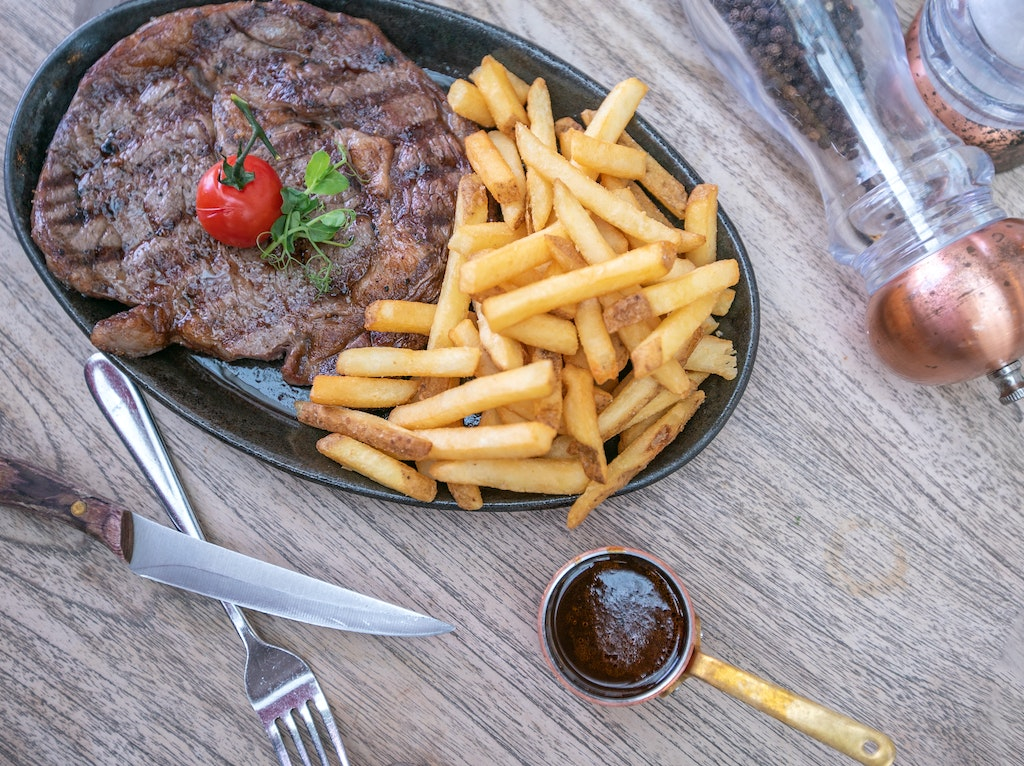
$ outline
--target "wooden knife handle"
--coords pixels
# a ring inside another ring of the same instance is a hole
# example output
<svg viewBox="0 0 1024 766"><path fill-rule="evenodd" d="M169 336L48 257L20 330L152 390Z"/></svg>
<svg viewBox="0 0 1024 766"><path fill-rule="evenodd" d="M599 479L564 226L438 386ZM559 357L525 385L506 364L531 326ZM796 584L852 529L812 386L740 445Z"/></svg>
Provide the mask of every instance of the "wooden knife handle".
<svg viewBox="0 0 1024 766"><path fill-rule="evenodd" d="M99 539L121 559L127 561L131 559L132 523L131 514L105 500L86 495L68 486L53 474L12 458L0 456L0 504L22 509L65 522Z"/></svg>

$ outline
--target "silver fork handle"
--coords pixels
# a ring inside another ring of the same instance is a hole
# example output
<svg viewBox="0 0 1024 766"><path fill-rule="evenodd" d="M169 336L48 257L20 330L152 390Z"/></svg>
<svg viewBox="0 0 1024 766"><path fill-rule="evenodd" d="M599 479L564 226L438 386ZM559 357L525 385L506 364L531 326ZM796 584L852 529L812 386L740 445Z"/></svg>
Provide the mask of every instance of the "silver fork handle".
<svg viewBox="0 0 1024 766"><path fill-rule="evenodd" d="M102 353L95 353L85 364L86 380L91 392L109 421L144 473L148 477L176 527L190 536L205 539L193 509L186 495L149 410L136 386Z"/></svg>
<svg viewBox="0 0 1024 766"><path fill-rule="evenodd" d="M176 527L184 533L196 538L205 539L196 515L172 464L165 444L157 429L149 409L135 384L102 353L91 355L85 366L85 374L88 386L104 414L152 485ZM236 631L247 644L256 634L239 608L230 602L221 602Z"/></svg>

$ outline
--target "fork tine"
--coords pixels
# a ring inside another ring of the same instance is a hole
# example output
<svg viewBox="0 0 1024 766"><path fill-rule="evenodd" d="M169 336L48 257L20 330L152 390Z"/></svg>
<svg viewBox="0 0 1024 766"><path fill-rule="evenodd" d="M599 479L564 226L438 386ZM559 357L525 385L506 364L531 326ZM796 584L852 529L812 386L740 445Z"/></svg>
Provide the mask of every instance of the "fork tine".
<svg viewBox="0 0 1024 766"><path fill-rule="evenodd" d="M288 754L279 730L275 721L271 721L266 727L267 733L271 741L281 766L291 766L291 760Z"/></svg>
<svg viewBox="0 0 1024 766"><path fill-rule="evenodd" d="M291 714L291 711L287 711L282 714L278 720L283 724L290 734L297 752L304 766L312 766L305 746L303 742L299 731Z"/></svg>
<svg viewBox="0 0 1024 766"><path fill-rule="evenodd" d="M327 754L324 749L321 737L309 708L308 701L299 706L297 710L305 725L318 756L320 763L324 766L329 766Z"/></svg>
<svg viewBox="0 0 1024 766"><path fill-rule="evenodd" d="M321 691L318 690L312 697L313 702L319 712L325 728L333 745L341 766L350 766L345 750L343 746L337 726L325 696Z"/></svg>

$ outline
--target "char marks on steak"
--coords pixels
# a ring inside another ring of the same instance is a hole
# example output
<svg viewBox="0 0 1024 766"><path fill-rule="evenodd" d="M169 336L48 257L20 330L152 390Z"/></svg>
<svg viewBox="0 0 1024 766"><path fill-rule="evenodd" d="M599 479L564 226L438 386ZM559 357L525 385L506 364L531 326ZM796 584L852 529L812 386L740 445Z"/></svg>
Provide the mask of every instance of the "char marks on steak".
<svg viewBox="0 0 1024 766"><path fill-rule="evenodd" d="M142 356L176 343L225 360L283 360L284 379L307 385L318 372L333 371L333 359L342 348L379 342L413 346L423 340L406 337L373 338L363 330L363 307L377 298L435 299L443 272L458 180L468 169L461 140L472 127L452 113L441 90L371 23L293 0L203 6L161 16L117 44L89 70L53 138L34 198L33 235L56 278L85 295L117 301L132 307L97 323L91 337L97 348L119 355ZM349 191L329 201L358 211L351 247L325 249L334 262L330 292L320 296L298 269L277 270L263 261L258 249L235 249L209 238L195 218L195 187L204 171L248 137L249 127L229 97L236 92L248 101L283 159L273 164L285 184L302 188L305 163L315 150L345 145L357 177Z"/></svg>

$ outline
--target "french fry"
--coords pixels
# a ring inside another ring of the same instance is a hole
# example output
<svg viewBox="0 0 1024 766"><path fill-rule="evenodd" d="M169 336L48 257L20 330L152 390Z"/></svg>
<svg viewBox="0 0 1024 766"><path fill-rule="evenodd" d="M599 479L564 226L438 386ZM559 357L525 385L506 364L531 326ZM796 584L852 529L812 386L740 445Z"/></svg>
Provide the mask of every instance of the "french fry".
<svg viewBox="0 0 1024 766"><path fill-rule="evenodd" d="M521 195L525 195L525 170L515 141L507 135L499 131L495 130L489 132L490 138L516 177Z"/></svg>
<svg viewBox="0 0 1024 766"><path fill-rule="evenodd" d="M598 217L591 215L595 225L608 244L616 254L622 254L630 249L629 239L622 232L613 225Z"/></svg>
<svg viewBox="0 0 1024 766"><path fill-rule="evenodd" d="M457 379L448 377L420 377L414 379L418 384L416 393L410 401L416 401L434 396L457 384Z"/></svg>
<svg viewBox="0 0 1024 766"><path fill-rule="evenodd" d="M632 119L641 101L648 91L648 86L637 78L628 78L613 87L595 113L585 132L590 136L612 142L617 142L625 128Z"/></svg>
<svg viewBox="0 0 1024 766"><path fill-rule="evenodd" d="M483 351L478 327L476 321L468 318L452 329L450 336L453 345L481 348L482 352L480 363L476 372L476 378L494 374L502 371L486 351Z"/></svg>
<svg viewBox="0 0 1024 766"><path fill-rule="evenodd" d="M445 426L479 412L515 402L533 399L548 395L556 384L555 371L550 361L543 361L467 381L434 397L401 405L392 409L389 419L396 424L414 429Z"/></svg>
<svg viewBox="0 0 1024 766"><path fill-rule="evenodd" d="M560 269L560 273L564 273L585 267L588 264L574 244L570 239L563 237L552 237L549 241L552 258L555 265Z"/></svg>
<svg viewBox="0 0 1024 766"><path fill-rule="evenodd" d="M334 375L316 375L310 393L310 401L320 404L334 405L365 409L386 409L408 402L415 396L418 386L415 380L392 378L376 378Z"/></svg>
<svg viewBox="0 0 1024 766"><path fill-rule="evenodd" d="M529 94L530 84L513 72L506 68L506 72L515 94L518 101L525 106L527 102Z"/></svg>
<svg viewBox="0 0 1024 766"><path fill-rule="evenodd" d="M485 250L500 248L510 244L518 238L519 234L504 221L495 221L467 224L455 227L448 244L449 249L457 250L463 253L475 253Z"/></svg>
<svg viewBox="0 0 1024 766"><path fill-rule="evenodd" d="M603 483L591 482L575 501L568 512L567 527L571 529L577 528L595 507L614 494L622 490L635 475L645 467L673 441L704 400L704 392L699 390L685 400L674 406L636 438L609 463L607 481Z"/></svg>
<svg viewBox="0 0 1024 766"><path fill-rule="evenodd" d="M657 419L666 409L651 417L642 420L638 418L621 432L618 437L617 448L617 453L621 453L641 435L648 427L654 423ZM673 393L665 391L665 394L673 397L673 400L669 407L680 401ZM652 405L661 398L659 394L650 404Z"/></svg>
<svg viewBox="0 0 1024 766"><path fill-rule="evenodd" d="M453 224L455 229L464 226L488 222L489 212L489 203L487 190L481 179L474 173L469 173L460 178L457 188L455 211Z"/></svg>
<svg viewBox="0 0 1024 766"><path fill-rule="evenodd" d="M559 434L554 439L551 447L545 457L552 459L565 459L577 457L577 445L575 440L567 434Z"/></svg>
<svg viewBox="0 0 1024 766"><path fill-rule="evenodd" d="M698 267L674 280L668 281L663 280L642 289L637 293L626 297L605 309L604 320L611 333L626 325L669 313L699 298L712 294L717 294L739 281L738 263L732 259L723 259Z"/></svg>
<svg viewBox="0 0 1024 766"><path fill-rule="evenodd" d="M381 300L372 301L364 311L364 328L371 331L391 333L410 333L424 335L429 335L436 311L436 304L405 300Z"/></svg>
<svg viewBox="0 0 1024 766"><path fill-rule="evenodd" d="M534 401L533 419L548 426L557 431L562 422L563 414L563 406L562 385L561 381L564 364L562 355L532 346L529 350L529 359L531 363L538 363L544 360L549 360L553 367L555 375L555 384L547 395L539 397Z"/></svg>
<svg viewBox="0 0 1024 766"><path fill-rule="evenodd" d="M480 413L479 416L478 426L500 425L504 422L500 416L500 408L486 410Z"/></svg>
<svg viewBox="0 0 1024 766"><path fill-rule="evenodd" d="M638 179L643 177L646 170L645 153L641 150L593 137L584 132L574 135L571 145L572 161L597 174L607 174L619 179Z"/></svg>
<svg viewBox="0 0 1024 766"><path fill-rule="evenodd" d="M700 328L703 335L710 335L715 333L719 326L718 320L710 313L703 321ZM717 296L715 302L712 306L712 309L717 302ZM680 357L681 359L685 359L685 357Z"/></svg>
<svg viewBox="0 0 1024 766"><path fill-rule="evenodd" d="M437 485L435 480L419 472L407 464L355 439L339 434L327 434L316 443L318 451L343 466L381 484L422 502L432 502L436 497Z"/></svg>
<svg viewBox="0 0 1024 766"><path fill-rule="evenodd" d="M712 336L706 336L701 339L693 350L687 357L684 366L687 371L706 372L718 375L724 379L731 380L736 377L737 371L736 350L731 340Z"/></svg>
<svg viewBox="0 0 1024 766"><path fill-rule="evenodd" d="M712 316L724 316L728 314L735 299L736 295L736 291L732 288L723 290L720 294L711 312Z"/></svg>
<svg viewBox="0 0 1024 766"><path fill-rule="evenodd" d="M489 132L481 130L466 137L464 144L467 158L474 171L497 202L500 204L520 202L522 196L517 176L495 144Z"/></svg>
<svg viewBox="0 0 1024 766"><path fill-rule="evenodd" d="M688 193L684 185L647 153L645 161L645 173L639 183L667 210L678 219L684 220ZM622 138L627 138L626 145L638 145L624 133Z"/></svg>
<svg viewBox="0 0 1024 766"><path fill-rule="evenodd" d="M560 386L560 371L556 369L556 382L552 389L552 393L542 398L532 400L509 403L497 408L498 422L505 424L539 422L549 425L557 430L561 423L556 421L560 416L560 402L558 403L559 411L551 407L550 402L553 398L554 394L559 392Z"/></svg>
<svg viewBox="0 0 1024 766"><path fill-rule="evenodd" d="M554 259L540 266L532 268L520 274L513 275L495 289L481 292L479 297L484 298L490 295L528 285L538 281L543 278L565 272Z"/></svg>
<svg viewBox="0 0 1024 766"><path fill-rule="evenodd" d="M621 448L630 442L632 438L626 437L623 444L623 435L632 429L648 424L680 400L678 395L662 387L655 396L629 419L625 426L619 433Z"/></svg>
<svg viewBox="0 0 1024 766"><path fill-rule="evenodd" d="M630 181L625 186L632 195L639 208L648 216L666 225L672 225L669 219L651 199L639 184L634 181Z"/></svg>
<svg viewBox="0 0 1024 766"><path fill-rule="evenodd" d="M688 371L686 374L688 375L693 383L695 388L701 385L710 377L710 373L702 372L696 372Z"/></svg>
<svg viewBox="0 0 1024 766"><path fill-rule="evenodd" d="M495 123L486 101L478 88L472 83L459 77L449 87L447 97L448 102L455 113L483 127L494 127Z"/></svg>
<svg viewBox="0 0 1024 766"><path fill-rule="evenodd" d="M338 354L336 365L339 375L367 377L384 377L389 378L409 376L430 377L465 377L473 374L479 362L480 349L462 348L440 348L420 350L390 347L360 347L346 349Z"/></svg>
<svg viewBox="0 0 1024 766"><path fill-rule="evenodd" d="M575 495L581 493L587 485L588 480L580 462L574 458L540 458L443 461L432 462L426 469L436 481L467 483L515 492L561 495Z"/></svg>
<svg viewBox="0 0 1024 766"><path fill-rule="evenodd" d="M676 279L694 270L697 267L685 257L678 257L675 261L672 267L668 273L658 281L667 281Z"/></svg>
<svg viewBox="0 0 1024 766"><path fill-rule="evenodd" d="M462 291L468 294L476 295L507 281L514 276L547 262L551 257L549 236L560 234L563 230L559 223L545 229L512 241L506 245L481 254L463 263L459 273L459 284Z"/></svg>
<svg viewBox="0 0 1024 766"><path fill-rule="evenodd" d="M527 194L526 223L528 232L534 232L543 228L550 222L553 205L553 192L551 182L532 168L526 168Z"/></svg>
<svg viewBox="0 0 1024 766"><path fill-rule="evenodd" d="M598 416L598 426L600 434L603 440L607 440L627 427L636 414L660 392L660 384L652 377L631 377L613 396L612 400L601 412Z"/></svg>
<svg viewBox="0 0 1024 766"><path fill-rule="evenodd" d="M673 359L667 361L660 367L654 370L651 374L660 384L680 397L688 396L692 391L694 387L692 379L677 360ZM630 354L644 341L657 325L653 320L649 328L645 322L629 325L621 328L615 335L622 340Z"/></svg>
<svg viewBox="0 0 1024 766"><path fill-rule="evenodd" d="M525 105L530 129L543 144L553 149L557 146L552 108L549 92L546 81L542 78L536 78L529 87Z"/></svg>
<svg viewBox="0 0 1024 766"><path fill-rule="evenodd" d="M563 371L564 399L564 417L569 433L578 443L577 452L585 473L590 480L604 483L607 475L607 463L604 447L604 442L599 429L593 378L588 371L567 364Z"/></svg>
<svg viewBox="0 0 1024 766"><path fill-rule="evenodd" d="M559 275L546 278L532 284L486 298L482 303L482 310L494 331L500 332L506 327L538 314L547 313L556 308L657 278L668 271L674 257L668 242L658 242L634 250L608 261Z"/></svg>
<svg viewBox="0 0 1024 766"><path fill-rule="evenodd" d="M533 420L534 414L532 403L515 402L497 408L491 411L496 413L498 423L508 425L529 422Z"/></svg>
<svg viewBox="0 0 1024 766"><path fill-rule="evenodd" d="M645 162L646 167L644 176L640 181L641 185L677 219L684 220L688 193L683 184L647 152ZM617 142L632 148L641 148L640 144L623 130ZM584 124L589 126L592 122L595 110L585 110L580 114Z"/></svg>
<svg viewBox="0 0 1024 766"><path fill-rule="evenodd" d="M635 210L643 215L650 220L668 226L672 225L665 222L668 220L662 215L658 214L652 216L641 207L637 199L633 194L625 183L620 186L615 186L605 183L602 184L625 205ZM644 240L628 233L624 232L630 248L634 248L643 244Z"/></svg>
<svg viewBox="0 0 1024 766"><path fill-rule="evenodd" d="M575 354L579 347L579 339L575 322L548 314L539 314L503 329L502 334L523 344L544 349L568 356Z"/></svg>
<svg viewBox="0 0 1024 766"><path fill-rule="evenodd" d="M451 329L449 336L452 345L481 348L481 344L477 324L473 319L467 317ZM479 377L480 373L478 368L477 374Z"/></svg>
<svg viewBox="0 0 1024 766"><path fill-rule="evenodd" d="M622 297L603 311L603 320L609 332L617 332L625 327L653 319L657 316L649 302L642 292L638 292Z"/></svg>
<svg viewBox="0 0 1024 766"><path fill-rule="evenodd" d="M583 132L584 127L571 117L563 117L555 121L554 126L557 146L547 146L553 151L557 151L568 160L571 161L571 145L575 134Z"/></svg>
<svg viewBox="0 0 1024 766"><path fill-rule="evenodd" d="M600 303L597 298L591 298L577 303L575 323L587 365L594 380L600 384L617 378L622 367L616 346L604 323Z"/></svg>
<svg viewBox="0 0 1024 766"><path fill-rule="evenodd" d="M458 287L458 272L465 257L461 251L449 250L447 267L443 279L434 316L428 336L427 349L435 349L450 346L449 334L452 328L467 317L471 298Z"/></svg>
<svg viewBox="0 0 1024 766"><path fill-rule="evenodd" d="M704 238L703 243L687 252L687 257L698 266L707 264L716 260L718 193L718 186L713 184L699 184L690 192L685 213L684 226L686 230Z"/></svg>
<svg viewBox="0 0 1024 766"><path fill-rule="evenodd" d="M395 425L382 417L361 410L337 406L320 405L310 401L299 401L295 403L298 421L318 429L343 434L364 443L400 460L419 460L425 458L432 448L432 443L421 435Z"/></svg>
<svg viewBox="0 0 1024 766"><path fill-rule="evenodd" d="M647 376L667 362L673 360L700 329L701 324L708 315L718 296L710 295L698 299L672 312L635 348L631 352L634 373L639 377Z"/></svg>
<svg viewBox="0 0 1024 766"><path fill-rule="evenodd" d="M573 195L563 181L556 179L553 183L553 208L560 222L583 257L589 264L595 264L610 260L617 254L598 227L591 215Z"/></svg>
<svg viewBox="0 0 1024 766"><path fill-rule="evenodd" d="M594 391L595 406L598 413L599 414L610 404L613 398L612 393L596 385L596 380L595 383Z"/></svg>
<svg viewBox="0 0 1024 766"><path fill-rule="evenodd" d="M477 327L481 347L500 370L507 370L523 366L525 357L521 343L510 337L492 331L485 317L477 308Z"/></svg>
<svg viewBox="0 0 1024 766"><path fill-rule="evenodd" d="M530 85L511 70L505 68L505 72L516 98L521 104L525 104L527 99ZM469 79L475 82L479 77L482 66L482 64L474 68L469 75Z"/></svg>
<svg viewBox="0 0 1024 766"><path fill-rule="evenodd" d="M479 485L463 484L448 482L447 487L453 499L460 508L471 511L481 509L484 503Z"/></svg>
<svg viewBox="0 0 1024 766"><path fill-rule="evenodd" d="M458 276L467 251L457 247L453 247L450 242L446 268L443 276L435 313L427 343L429 349L451 346L449 331L467 316L471 298L460 290ZM462 177L457 188L454 225L455 231L487 222L489 205L486 187L476 174L469 174Z"/></svg>
<svg viewBox="0 0 1024 766"><path fill-rule="evenodd" d="M516 131L516 139L520 154L527 166L532 167L553 182L557 179L562 180L584 207L607 221L612 222L622 231L646 242L669 241L675 248L676 252L686 252L703 243L703 237L699 234L670 227L652 219L634 206L628 204L585 174L563 157L546 147L525 126L519 125Z"/></svg>
<svg viewBox="0 0 1024 766"><path fill-rule="evenodd" d="M556 433L555 429L542 423L532 421L506 425L422 429L412 432L430 444L427 460L453 460L539 457L548 453Z"/></svg>
<svg viewBox="0 0 1024 766"><path fill-rule="evenodd" d="M600 174L598 179L601 185L608 190L617 192L623 189L628 189L631 182L630 179L617 177L609 174ZM658 218L667 225L671 225L667 221L661 214ZM587 166L580 164L581 167L589 170Z"/></svg>
<svg viewBox="0 0 1024 766"><path fill-rule="evenodd" d="M525 96L521 98L522 89L517 87L512 76L505 67L492 56L488 55L483 58L480 65L470 77L480 91L497 128L508 135L513 132L516 124L524 124L528 122L528 117L524 106Z"/></svg>
<svg viewBox="0 0 1024 766"><path fill-rule="evenodd" d="M503 219L511 228L517 229L525 223L527 196L527 184L526 173L514 141L505 134L498 131L492 131L490 135L492 142L502 155L516 180L519 192L517 198L513 201L503 202L501 206Z"/></svg>
<svg viewBox="0 0 1024 766"><path fill-rule="evenodd" d="M691 271L670 282L663 282L641 290L650 303L655 314L664 315L699 298L712 294L717 294L725 289L734 285L739 281L739 270L737 261L732 258L712 261Z"/></svg>

